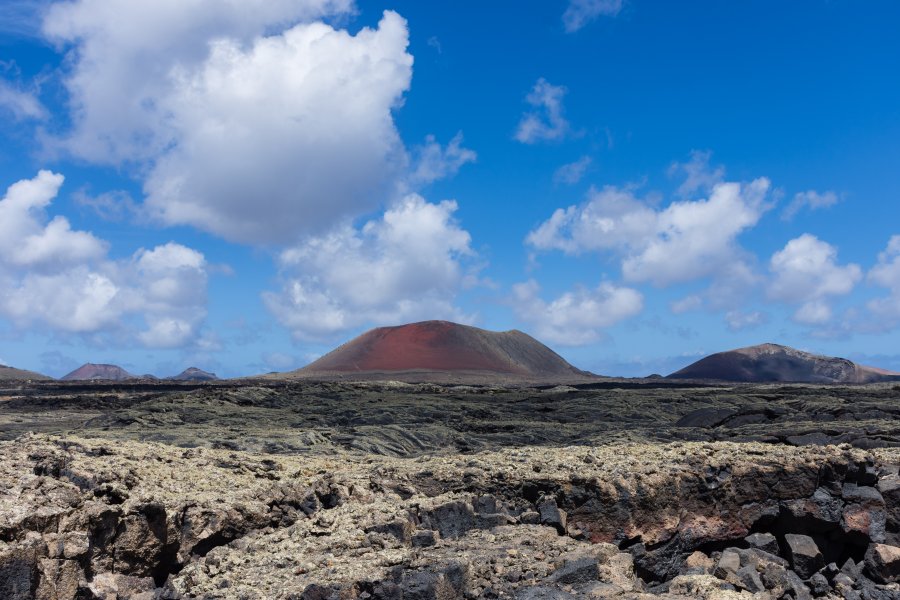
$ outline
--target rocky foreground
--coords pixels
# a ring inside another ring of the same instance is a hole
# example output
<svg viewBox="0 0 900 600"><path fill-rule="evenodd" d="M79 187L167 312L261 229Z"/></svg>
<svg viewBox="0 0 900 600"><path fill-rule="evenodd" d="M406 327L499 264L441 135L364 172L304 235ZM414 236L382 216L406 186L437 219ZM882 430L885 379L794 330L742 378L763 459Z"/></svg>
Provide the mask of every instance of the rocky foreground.
<svg viewBox="0 0 900 600"><path fill-rule="evenodd" d="M522 598L900 599L900 451L893 442L892 389L798 390L799 401L786 389L770 402L774 416L738 410L734 395L773 394L772 390L538 390L496 391L364 385L342 387L347 414L324 418L338 411L327 400L334 387L301 389L211 388L148 392L108 390L106 400L77 388L10 393L0 403L0 416L37 430L0 443L0 598L87 599L95 598L376 599ZM362 434L353 419L380 414L403 428L416 443ZM642 421L634 413L640 406L616 410L618 395L641 394L678 398ZM539 408L549 395L556 409L485 429L486 422L532 401ZM825 436L845 436L849 443L810 438L808 421L825 406L846 416L819 427ZM861 412L839 411L828 396L860 397ZM318 417L306 426L275 421L281 410ZM268 405L275 444L265 449L259 425ZM487 413L468 422L456 422L455 403ZM161 443L150 414L163 418L173 437ZM460 449L454 436L471 429L472 448ZM581 439L552 442L549 426ZM792 437L781 407L795 405ZM431 415L429 407L443 399L447 417ZM232 437L208 441L216 423ZM148 422L142 430L131 426L136 417ZM770 432L755 432L765 418Z"/></svg>

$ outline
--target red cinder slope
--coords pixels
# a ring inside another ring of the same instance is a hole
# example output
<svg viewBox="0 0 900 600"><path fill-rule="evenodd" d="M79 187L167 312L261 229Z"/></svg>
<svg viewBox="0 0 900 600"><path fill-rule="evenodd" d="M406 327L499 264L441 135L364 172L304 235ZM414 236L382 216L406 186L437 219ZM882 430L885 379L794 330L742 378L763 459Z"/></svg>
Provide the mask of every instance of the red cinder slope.
<svg viewBox="0 0 900 600"><path fill-rule="evenodd" d="M495 332L444 321L427 321L405 325L373 329L339 347L296 373L300 374L319 373L423 371L470 371L491 372L529 377L582 376L587 374L573 367L557 354L533 338L519 331Z"/></svg>
<svg viewBox="0 0 900 600"><path fill-rule="evenodd" d="M136 379L136 376L115 365L87 363L74 371L62 377L61 380L66 381L99 380L121 381L131 379Z"/></svg>

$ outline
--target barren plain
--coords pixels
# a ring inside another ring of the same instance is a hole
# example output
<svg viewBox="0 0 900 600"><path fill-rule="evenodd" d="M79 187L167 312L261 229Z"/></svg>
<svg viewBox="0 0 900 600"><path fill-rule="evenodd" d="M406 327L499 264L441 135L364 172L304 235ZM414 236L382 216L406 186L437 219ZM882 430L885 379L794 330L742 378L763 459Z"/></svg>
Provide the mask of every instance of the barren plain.
<svg viewBox="0 0 900 600"><path fill-rule="evenodd" d="M424 383L259 380L197 384L121 382L116 383L10 382L0 388L0 599L288 599L611 598L900 599L900 389L895 383L854 386L774 385L702 385L689 382L600 380L571 386L505 387Z"/></svg>

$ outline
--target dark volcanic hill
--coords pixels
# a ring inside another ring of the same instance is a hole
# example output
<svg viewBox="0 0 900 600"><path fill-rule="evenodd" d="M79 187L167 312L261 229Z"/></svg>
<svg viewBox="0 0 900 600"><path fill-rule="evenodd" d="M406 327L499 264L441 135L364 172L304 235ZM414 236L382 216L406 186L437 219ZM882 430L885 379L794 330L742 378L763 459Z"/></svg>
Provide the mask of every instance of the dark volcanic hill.
<svg viewBox="0 0 900 600"><path fill-rule="evenodd" d="M190 381L194 382L201 381L214 381L220 379L213 373L204 371L195 367L190 367L177 375L165 378L169 380L180 381Z"/></svg>
<svg viewBox="0 0 900 600"><path fill-rule="evenodd" d="M87 363L61 378L61 380L66 381L99 380L121 381L132 379L137 379L138 377L115 365Z"/></svg>
<svg viewBox="0 0 900 600"><path fill-rule="evenodd" d="M775 344L768 343L714 354L706 357L668 376L671 379L702 379L741 382L859 383L900 380L900 374L875 368L858 365L847 359L822 356Z"/></svg>
<svg viewBox="0 0 900 600"><path fill-rule="evenodd" d="M9 381L14 380L18 381L29 380L51 380L52 378L36 372L26 370L18 369L8 366L0 364L0 381Z"/></svg>
<svg viewBox="0 0 900 600"><path fill-rule="evenodd" d="M349 373L375 373L394 374L402 372L468 373L493 374L509 378L544 379L583 377L591 375L574 367L546 346L521 331L494 332L445 321L426 321L406 325L373 329L346 343L307 366L292 373L297 376Z"/></svg>

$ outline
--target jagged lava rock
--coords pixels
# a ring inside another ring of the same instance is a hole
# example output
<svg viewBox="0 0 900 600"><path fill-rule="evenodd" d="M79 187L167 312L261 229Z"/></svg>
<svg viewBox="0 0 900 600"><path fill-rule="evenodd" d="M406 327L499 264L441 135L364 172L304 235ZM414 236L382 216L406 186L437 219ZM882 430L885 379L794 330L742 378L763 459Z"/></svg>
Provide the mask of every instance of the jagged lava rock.
<svg viewBox="0 0 900 600"><path fill-rule="evenodd" d="M770 554L777 555L779 551L779 546L776 537L769 533L754 533L744 538L744 539L750 547L759 549Z"/></svg>
<svg viewBox="0 0 900 600"><path fill-rule="evenodd" d="M891 582L900 580L900 547L891 546L883 544L873 543L869 547L865 556L865 562L868 573L877 581L886 582Z"/></svg>
<svg viewBox="0 0 900 600"><path fill-rule="evenodd" d="M62 377L62 381L104 380L113 381L121 381L138 378L138 376L132 374L117 365L88 363Z"/></svg>
<svg viewBox="0 0 900 600"><path fill-rule="evenodd" d="M835 489L866 479L869 455L847 447L800 448L754 443L696 443L504 448L467 457L433 456L414 461L364 453L262 455L229 449L183 448L150 442L33 435L0 443L0 595L47 600L118 597L139 598L562 598L615 597L624 600L696 600L812 598L808 588L784 559L757 549L725 548L714 564L702 554L683 560L698 548L738 539L784 504L814 494L820 484ZM870 590L869 598L891 598L897 587L879 589L862 574L842 575L834 568L809 575L809 585L830 595L826 588ZM702 475L727 465L728 476L712 487ZM645 557L654 554L664 577L651 576ZM847 486L848 498L873 498L872 492ZM627 541L636 539L651 544L640 553ZM876 475L888 468L877 462Z"/></svg>
<svg viewBox="0 0 900 600"><path fill-rule="evenodd" d="M785 541L788 547L788 554L794 571L803 579L807 579L820 569L825 565L823 556L813 539L806 535L794 534L785 534Z"/></svg>
<svg viewBox="0 0 900 600"><path fill-rule="evenodd" d="M668 376L669 379L701 379L740 382L853 383L868 383L882 381L900 380L900 374L871 367L858 365L847 359L816 355L785 346L768 343L710 355Z"/></svg>

